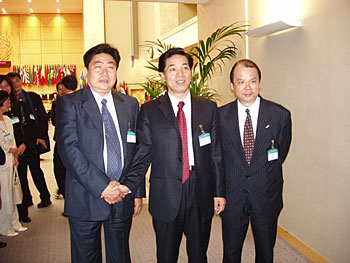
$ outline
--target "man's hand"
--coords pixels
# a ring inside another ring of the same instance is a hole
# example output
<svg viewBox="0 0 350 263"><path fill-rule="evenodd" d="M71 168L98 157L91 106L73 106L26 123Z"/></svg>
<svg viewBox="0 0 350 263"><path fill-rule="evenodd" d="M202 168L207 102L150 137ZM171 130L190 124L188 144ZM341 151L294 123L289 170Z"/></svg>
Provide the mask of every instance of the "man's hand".
<svg viewBox="0 0 350 263"><path fill-rule="evenodd" d="M122 200L125 196L124 192L120 190L119 189L120 183L116 181L110 181L110 182L103 192L101 194L101 198L104 198L106 202L107 202L112 205Z"/></svg>
<svg viewBox="0 0 350 263"><path fill-rule="evenodd" d="M142 203L142 198L135 198L134 203L134 216L140 213L141 212L143 201Z"/></svg>
<svg viewBox="0 0 350 263"><path fill-rule="evenodd" d="M226 203L226 199L221 197L214 197L214 209L216 214L219 215L225 208Z"/></svg>
<svg viewBox="0 0 350 263"><path fill-rule="evenodd" d="M130 189L126 186L121 184L118 182L118 184L112 189L114 190L118 190L122 192L125 196L130 193L131 193Z"/></svg>
<svg viewBox="0 0 350 263"><path fill-rule="evenodd" d="M23 152L26 150L26 146L23 142L20 146L18 146L16 155L17 154L19 156L23 154Z"/></svg>
<svg viewBox="0 0 350 263"><path fill-rule="evenodd" d="M46 150L47 148L47 146L45 140L38 138L37 137L36 145L40 144L38 143L42 144L42 145Z"/></svg>
<svg viewBox="0 0 350 263"><path fill-rule="evenodd" d="M17 155L15 155L14 158L14 167L18 167L18 163L19 164Z"/></svg>

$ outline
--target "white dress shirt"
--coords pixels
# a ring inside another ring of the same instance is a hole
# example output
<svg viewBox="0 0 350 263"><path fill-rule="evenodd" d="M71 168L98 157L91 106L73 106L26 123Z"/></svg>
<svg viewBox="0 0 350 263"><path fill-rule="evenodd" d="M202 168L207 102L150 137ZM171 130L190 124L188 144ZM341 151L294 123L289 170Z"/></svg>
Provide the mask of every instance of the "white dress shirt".
<svg viewBox="0 0 350 263"><path fill-rule="evenodd" d="M247 109L249 109L252 122L253 129L254 133L254 139L256 139L256 133L259 110L260 102L260 97L258 96L254 103L251 106L247 107L240 103L238 99L237 101L238 111L238 116L240 133L242 145L243 145L243 141L244 127L247 115L246 110Z"/></svg>
<svg viewBox="0 0 350 263"><path fill-rule="evenodd" d="M184 100L180 100L184 102L183 110L185 115L186 120L187 132L188 150L189 160L189 164L190 166L194 166L194 155L192 139L191 110L191 96L189 91L188 93ZM179 107L178 109L178 104L180 101L175 97L168 93L172 106L176 118Z"/></svg>
<svg viewBox="0 0 350 263"><path fill-rule="evenodd" d="M103 97L99 94L90 88L97 104L101 114L102 114L102 99L106 99L107 101L106 106L112 117L115 127L116 128L119 140L121 149L121 153L122 167L124 166L124 162L123 145L121 138L121 136L118 119L114 103L113 98L111 91L104 97ZM103 123L104 144L103 151L103 156L105 168L105 172L107 172L107 148L105 134L105 127Z"/></svg>

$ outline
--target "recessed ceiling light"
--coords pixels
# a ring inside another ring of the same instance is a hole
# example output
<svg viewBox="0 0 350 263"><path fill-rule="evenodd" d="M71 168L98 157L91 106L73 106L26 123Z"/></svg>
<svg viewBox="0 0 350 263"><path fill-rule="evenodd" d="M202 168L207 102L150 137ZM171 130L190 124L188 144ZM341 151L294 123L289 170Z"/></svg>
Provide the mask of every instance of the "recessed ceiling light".
<svg viewBox="0 0 350 263"><path fill-rule="evenodd" d="M5 9L6 8L2 8L1 10L3 14L6 14L7 13Z"/></svg>
<svg viewBox="0 0 350 263"><path fill-rule="evenodd" d="M60 9L58 7L57 12L58 13L60 13Z"/></svg>
<svg viewBox="0 0 350 263"><path fill-rule="evenodd" d="M33 13L33 9L31 8L29 8L29 12L32 13Z"/></svg>
<svg viewBox="0 0 350 263"><path fill-rule="evenodd" d="M60 2L60 0L56 0L56 2Z"/></svg>
<svg viewBox="0 0 350 263"><path fill-rule="evenodd" d="M31 3L31 0L27 0L28 3Z"/></svg>

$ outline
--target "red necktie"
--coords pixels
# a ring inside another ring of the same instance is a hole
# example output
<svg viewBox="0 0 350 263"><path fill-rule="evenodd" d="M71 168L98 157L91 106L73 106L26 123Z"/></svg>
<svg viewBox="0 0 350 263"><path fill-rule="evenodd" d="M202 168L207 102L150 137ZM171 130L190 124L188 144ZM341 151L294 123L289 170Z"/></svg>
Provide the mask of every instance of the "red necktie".
<svg viewBox="0 0 350 263"><path fill-rule="evenodd" d="M249 166L251 160L254 149L254 132L253 130L251 117L249 111L249 109L246 109L247 116L246 119L244 127L243 140L243 148L245 153L245 157L248 164Z"/></svg>
<svg viewBox="0 0 350 263"><path fill-rule="evenodd" d="M187 179L188 179L190 175L189 164L188 148L187 133L187 129L186 118L183 109L184 103L185 102L181 101L177 104L179 109L177 115L177 120L180 132L182 143L182 156L183 168L182 179L182 183L185 183Z"/></svg>

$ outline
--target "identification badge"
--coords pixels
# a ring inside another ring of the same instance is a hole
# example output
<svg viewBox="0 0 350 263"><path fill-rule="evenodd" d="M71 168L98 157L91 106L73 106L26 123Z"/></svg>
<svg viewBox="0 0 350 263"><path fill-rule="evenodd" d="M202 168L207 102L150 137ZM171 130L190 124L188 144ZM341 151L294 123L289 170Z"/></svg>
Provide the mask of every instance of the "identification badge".
<svg viewBox="0 0 350 263"><path fill-rule="evenodd" d="M11 117L12 124L15 124L20 122L19 118L17 117L13 117L12 119Z"/></svg>
<svg viewBox="0 0 350 263"><path fill-rule="evenodd" d="M35 121L35 116L32 114L29 115L30 119L31 119Z"/></svg>
<svg viewBox="0 0 350 263"><path fill-rule="evenodd" d="M272 146L270 150L268 150L268 161L270 161L277 160L278 158L278 149L275 149L274 146L274 140L270 141L272 142Z"/></svg>
<svg viewBox="0 0 350 263"><path fill-rule="evenodd" d="M136 143L136 134L134 132L130 131L128 131L127 134L127 143Z"/></svg>
<svg viewBox="0 0 350 263"><path fill-rule="evenodd" d="M201 130L201 135L199 135L199 141L200 147L210 144L211 144L211 140L210 133L205 133L204 128L203 130L203 125L199 125L199 126Z"/></svg>
<svg viewBox="0 0 350 263"><path fill-rule="evenodd" d="M8 134L4 135L4 141L6 142L11 140L11 136L9 132Z"/></svg>
<svg viewBox="0 0 350 263"><path fill-rule="evenodd" d="M127 139L127 143L136 143L136 136L135 131L134 133L131 129L131 124L132 123L128 122L128 126Z"/></svg>

